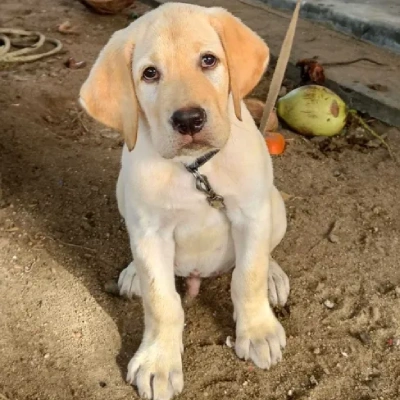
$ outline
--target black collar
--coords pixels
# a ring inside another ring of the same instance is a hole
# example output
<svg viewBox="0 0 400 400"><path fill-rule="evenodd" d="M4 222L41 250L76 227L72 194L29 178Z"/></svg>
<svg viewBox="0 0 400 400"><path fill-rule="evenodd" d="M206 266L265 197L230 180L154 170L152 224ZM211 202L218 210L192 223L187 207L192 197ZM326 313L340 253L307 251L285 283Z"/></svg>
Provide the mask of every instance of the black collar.
<svg viewBox="0 0 400 400"><path fill-rule="evenodd" d="M191 173L193 170L197 170L213 157L220 151L218 150L213 150L196 159L192 164L188 165L185 164L185 166Z"/></svg>
<svg viewBox="0 0 400 400"><path fill-rule="evenodd" d="M198 169L202 166L220 151L218 150L213 150L198 158L192 163L188 165L184 164L186 169L191 173L192 173L196 180L196 188L200 191L206 194L208 203L213 207L221 210L225 208L224 200L222 196L216 194L210 185L208 180L206 176L199 173Z"/></svg>

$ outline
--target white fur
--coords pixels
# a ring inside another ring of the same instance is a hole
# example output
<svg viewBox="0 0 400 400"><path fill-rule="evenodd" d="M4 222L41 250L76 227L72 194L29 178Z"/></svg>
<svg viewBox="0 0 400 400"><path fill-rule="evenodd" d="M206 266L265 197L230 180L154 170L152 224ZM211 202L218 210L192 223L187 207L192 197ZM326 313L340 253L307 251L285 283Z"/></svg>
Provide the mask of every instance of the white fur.
<svg viewBox="0 0 400 400"><path fill-rule="evenodd" d="M126 220L135 261L121 273L120 282L121 294L143 296L144 304L156 300L149 298L143 287L150 285L152 280L159 282L156 291L158 304L165 312L165 321L161 312L158 319L146 317L146 337L152 337L151 342L144 341L128 368L128 380L138 385L141 394L149 397L150 387L145 378L139 379L136 375L139 368L161 374L171 374L178 380L178 384L169 379L164 400L181 390L181 370L177 371L181 356L177 354L181 347L183 324L183 313L175 288L173 275L188 276L195 270L205 277L231 269L236 262L232 284L232 295L237 323L236 351L240 357L253 360L260 368L269 368L281 359L281 350L285 345L285 335L283 329L274 316L268 303L267 290L267 266L255 276L260 277L265 281L245 284L247 271L261 246L265 255L264 263L268 264L270 253L283 237L286 229L285 209L279 193L273 185L271 160L264 142L249 113L243 104L243 122L237 121L230 106L231 134L227 144L216 156L201 168L200 172L206 175L215 191L225 198L226 212L213 209L207 202L204 194L196 190L194 178L179 161L165 160L155 152L147 135L140 133L135 151L130 153L124 147L117 193L120 210ZM288 278L273 260L269 278L270 297L273 303L285 304L289 291ZM161 327L163 334L154 343L155 334ZM247 290L254 291L254 300L250 302ZM167 354L162 359L161 365L159 354ZM142 275L134 268L143 269Z"/></svg>
<svg viewBox="0 0 400 400"><path fill-rule="evenodd" d="M94 118L107 125L123 131L127 145L123 148L121 169L117 185L118 208L126 223L134 261L121 273L118 284L122 295L141 295L143 300L145 325L142 343L128 366L127 381L136 385L142 397L157 400L168 400L183 389L182 363L184 315L180 298L175 287L175 275L208 277L232 269L232 298L236 323L236 353L240 358L249 359L262 368L268 368L280 360L285 343L285 332L273 313L269 303L284 305L290 292L288 278L271 256L271 252L280 242L286 232L286 214L282 198L274 185L271 159L264 141L242 99L256 84L269 57L268 48L262 40L230 14L220 8L208 9L192 5L169 3L147 14L113 36L99 57L81 91L81 103ZM214 191L224 197L226 210L216 210L209 205L204 194L196 189L194 178L183 165L213 149L221 150L198 171L207 176ZM169 120L174 111L188 107L203 107L207 116L206 124L193 140L175 131ZM150 63L162 73L159 81L150 83L141 79L141 71ZM219 62L215 69L205 70L199 65L202 55L209 50L218 56Z"/></svg>

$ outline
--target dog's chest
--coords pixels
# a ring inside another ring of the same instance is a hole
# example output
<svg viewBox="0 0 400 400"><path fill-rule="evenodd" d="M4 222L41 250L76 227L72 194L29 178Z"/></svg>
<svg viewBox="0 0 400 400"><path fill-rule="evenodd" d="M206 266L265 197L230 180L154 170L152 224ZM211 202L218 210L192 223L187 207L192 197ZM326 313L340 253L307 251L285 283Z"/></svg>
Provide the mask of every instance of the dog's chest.
<svg viewBox="0 0 400 400"><path fill-rule="evenodd" d="M234 250L230 223L224 212L210 207L205 200L204 205L186 213L179 221L174 232L175 248L175 273L180 276L187 276L194 272L198 273L200 276L205 277L224 272L233 266L234 258Z"/></svg>
<svg viewBox="0 0 400 400"><path fill-rule="evenodd" d="M144 166L138 165L129 176L129 189L128 201L136 210L140 210L145 203L145 217L140 220L154 220L160 228L173 229L175 252L174 264L176 276L188 276L192 273L196 273L203 277L208 277L228 270L234 266L234 249L231 231L231 225L225 210L219 210L211 207L207 200L207 195L196 188L195 177L183 167L177 168L175 164L154 164ZM230 180L226 178L226 173L213 167L211 161L202 171L209 179L213 189L224 198L227 206L231 210L237 208L237 196L231 194L237 189ZM130 198L137 201L129 201Z"/></svg>

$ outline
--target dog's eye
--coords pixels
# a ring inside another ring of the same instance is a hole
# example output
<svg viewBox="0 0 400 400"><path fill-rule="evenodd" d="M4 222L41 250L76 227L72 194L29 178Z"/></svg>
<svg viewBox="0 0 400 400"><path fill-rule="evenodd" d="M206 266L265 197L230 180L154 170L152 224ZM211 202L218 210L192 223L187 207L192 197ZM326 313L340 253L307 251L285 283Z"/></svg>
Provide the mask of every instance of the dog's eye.
<svg viewBox="0 0 400 400"><path fill-rule="evenodd" d="M215 67L218 61L218 60L214 55L210 54L206 54L201 57L201 67L205 69L209 69Z"/></svg>
<svg viewBox="0 0 400 400"><path fill-rule="evenodd" d="M142 76L144 80L149 82L156 81L159 79L160 75L156 68L152 67L147 67L143 72Z"/></svg>

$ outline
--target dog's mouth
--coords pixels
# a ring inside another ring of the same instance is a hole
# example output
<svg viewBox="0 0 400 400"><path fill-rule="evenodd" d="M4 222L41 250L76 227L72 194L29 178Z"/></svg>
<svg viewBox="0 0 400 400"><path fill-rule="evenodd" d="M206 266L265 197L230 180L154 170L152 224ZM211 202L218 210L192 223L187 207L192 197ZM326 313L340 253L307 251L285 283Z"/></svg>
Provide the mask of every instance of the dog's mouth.
<svg viewBox="0 0 400 400"><path fill-rule="evenodd" d="M178 151L179 155L192 156L198 157L216 148L210 144L206 142L196 142L192 141L192 142L185 145L181 147Z"/></svg>
<svg viewBox="0 0 400 400"><path fill-rule="evenodd" d="M218 129L214 130L210 127L206 127L195 134L178 134L174 132L174 142L170 149L170 152L165 152L166 148L160 149L160 154L165 158L169 159L180 160L183 156L185 162L189 162L214 150L221 150L226 143L229 136L219 132Z"/></svg>
<svg viewBox="0 0 400 400"><path fill-rule="evenodd" d="M209 142L199 135L183 135L181 140L182 146L183 147L190 147L205 146L209 145Z"/></svg>
<svg viewBox="0 0 400 400"><path fill-rule="evenodd" d="M180 147L179 152L180 154L191 155L194 153L206 152L215 147L210 141L201 136L204 135L183 135L180 141Z"/></svg>

